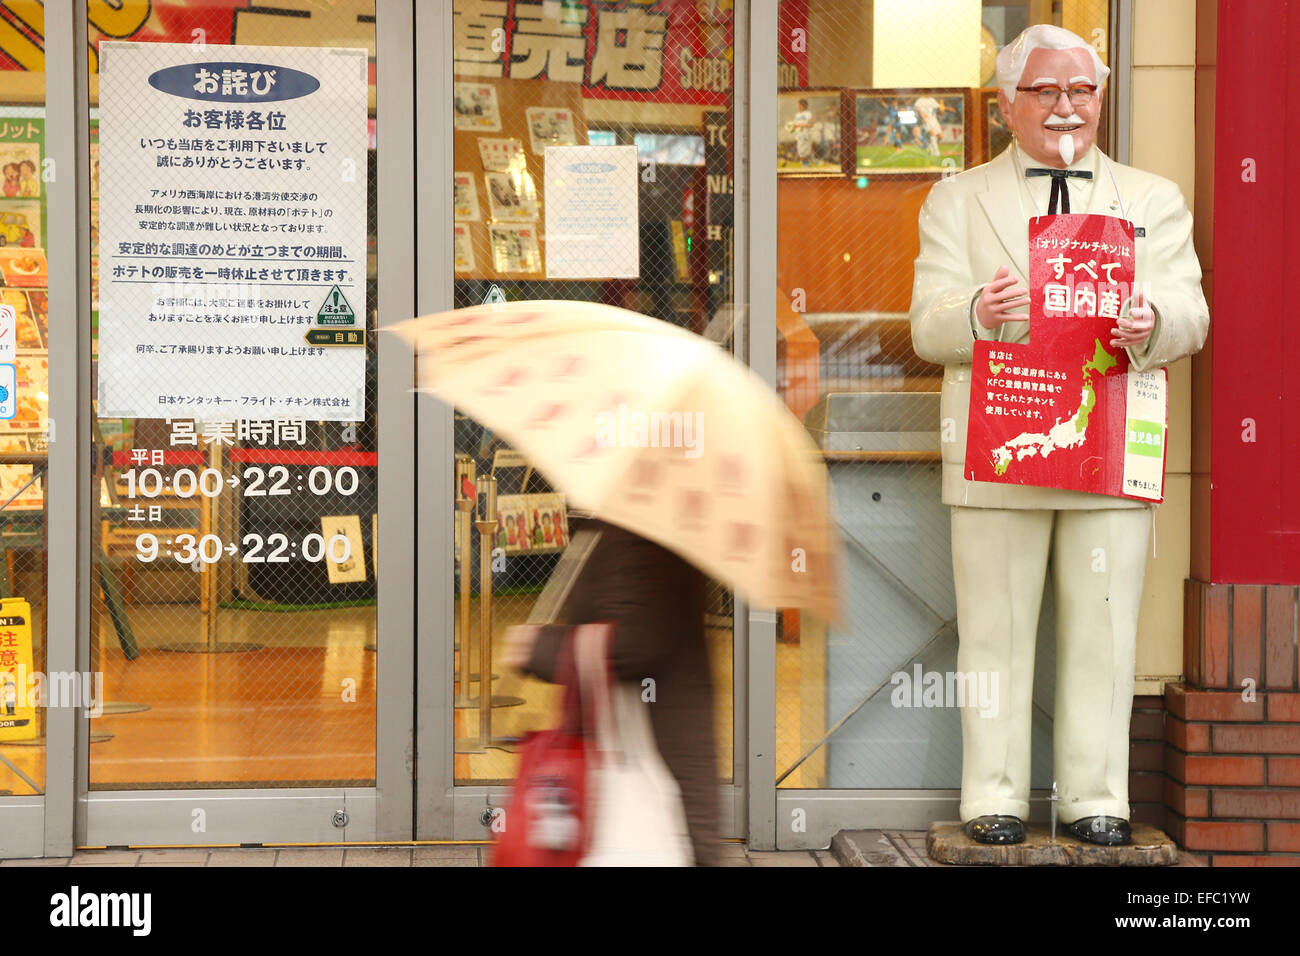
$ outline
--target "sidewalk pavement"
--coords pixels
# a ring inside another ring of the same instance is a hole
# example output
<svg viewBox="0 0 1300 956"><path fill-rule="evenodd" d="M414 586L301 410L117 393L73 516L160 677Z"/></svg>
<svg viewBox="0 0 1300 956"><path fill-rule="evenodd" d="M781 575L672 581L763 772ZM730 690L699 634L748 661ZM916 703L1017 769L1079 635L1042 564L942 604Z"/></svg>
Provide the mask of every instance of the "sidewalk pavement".
<svg viewBox="0 0 1300 956"><path fill-rule="evenodd" d="M0 867L42 866L185 867L301 866L324 867L382 866L409 867L481 867L491 845L458 844L415 846L348 846L265 848L198 848L77 850L72 858L14 859L0 861ZM752 852L742 843L725 843L722 849L722 866L777 866L834 867L840 865L829 851L804 851Z"/></svg>
<svg viewBox="0 0 1300 956"><path fill-rule="evenodd" d="M37 866L143 866L233 867L248 866L310 866L483 867L491 844L445 844L417 846L338 846L266 848L206 848L77 850L72 858L0 860L0 867ZM800 851L751 851L744 843L723 843L721 865L736 867L836 867L840 866L901 867L947 866L929 859L926 854L926 830L860 830L840 832L828 850ZM1206 857L1180 850L1178 866L1207 866Z"/></svg>
<svg viewBox="0 0 1300 956"><path fill-rule="evenodd" d="M836 859L837 865L864 867L947 867L953 865L932 860L927 854L927 830L844 830L834 837L829 851ZM1209 866L1205 855L1192 853L1179 849L1177 867Z"/></svg>

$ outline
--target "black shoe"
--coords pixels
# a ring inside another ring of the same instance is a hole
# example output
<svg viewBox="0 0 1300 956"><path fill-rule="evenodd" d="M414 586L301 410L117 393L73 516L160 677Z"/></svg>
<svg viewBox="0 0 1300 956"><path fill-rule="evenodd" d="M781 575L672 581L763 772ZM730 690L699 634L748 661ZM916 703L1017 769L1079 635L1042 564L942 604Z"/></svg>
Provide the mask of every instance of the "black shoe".
<svg viewBox="0 0 1300 956"><path fill-rule="evenodd" d="M967 822L964 827L965 833L975 842L983 844L1013 844L1023 842L1025 838L1024 824L1019 818L1009 815L983 815Z"/></svg>
<svg viewBox="0 0 1300 956"><path fill-rule="evenodd" d="M1131 844L1131 828L1129 822L1121 818L1103 815L1087 817L1066 825L1067 831L1079 840L1105 846L1122 846Z"/></svg>

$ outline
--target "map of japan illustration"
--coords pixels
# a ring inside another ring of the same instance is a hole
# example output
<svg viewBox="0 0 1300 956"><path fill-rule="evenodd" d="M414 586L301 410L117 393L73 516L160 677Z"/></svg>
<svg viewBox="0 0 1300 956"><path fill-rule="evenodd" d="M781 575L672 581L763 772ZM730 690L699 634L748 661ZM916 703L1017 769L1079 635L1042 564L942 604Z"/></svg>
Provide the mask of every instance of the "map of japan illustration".
<svg viewBox="0 0 1300 956"><path fill-rule="evenodd" d="M1106 351L1099 339L1095 341L1095 354L1082 368L1083 382L1079 407L1071 417L1054 425L1047 434L1026 432L1018 435L992 451L994 473L1000 477L1005 475L1013 460L1037 455L1046 458L1055 450L1077 447L1085 443L1090 414L1096 404L1096 390L1092 382L1093 374L1103 376L1118 365L1116 358ZM1005 367L990 362L990 373L996 376Z"/></svg>

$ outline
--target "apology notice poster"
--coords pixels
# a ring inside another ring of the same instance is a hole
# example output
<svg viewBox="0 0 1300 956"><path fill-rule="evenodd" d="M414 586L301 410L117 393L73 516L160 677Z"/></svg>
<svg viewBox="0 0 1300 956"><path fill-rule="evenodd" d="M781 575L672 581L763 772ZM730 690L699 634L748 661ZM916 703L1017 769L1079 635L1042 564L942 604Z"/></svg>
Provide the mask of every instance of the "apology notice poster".
<svg viewBox="0 0 1300 956"><path fill-rule="evenodd" d="M1111 333L1135 289L1136 266L1133 225L1125 220L1099 215L1067 214L1032 218L1029 227L1030 271L1029 343L976 342L972 366L966 460L970 478L977 481L1050 487L1152 501L1162 501L1167 409L1167 372L1163 369L1139 373L1130 369L1127 351L1110 345Z"/></svg>
<svg viewBox="0 0 1300 956"><path fill-rule="evenodd" d="M98 413L104 417L235 419L244 417L355 421L364 418L367 206L367 51L356 49L105 43L100 46L100 281Z"/></svg>

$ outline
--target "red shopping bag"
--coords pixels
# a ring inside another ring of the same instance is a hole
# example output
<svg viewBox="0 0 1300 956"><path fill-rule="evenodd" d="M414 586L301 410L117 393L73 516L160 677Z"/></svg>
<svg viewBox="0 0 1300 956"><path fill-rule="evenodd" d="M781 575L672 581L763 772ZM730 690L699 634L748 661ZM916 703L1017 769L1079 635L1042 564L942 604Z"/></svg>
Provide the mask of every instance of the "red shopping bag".
<svg viewBox="0 0 1300 956"><path fill-rule="evenodd" d="M521 747L519 770L505 815L504 826L492 858L492 866L525 866L530 867L577 866L589 841L590 820L587 811L587 742L583 731L582 708L572 640L566 637L559 664L560 681L566 686L562 723L555 729L527 734Z"/></svg>

